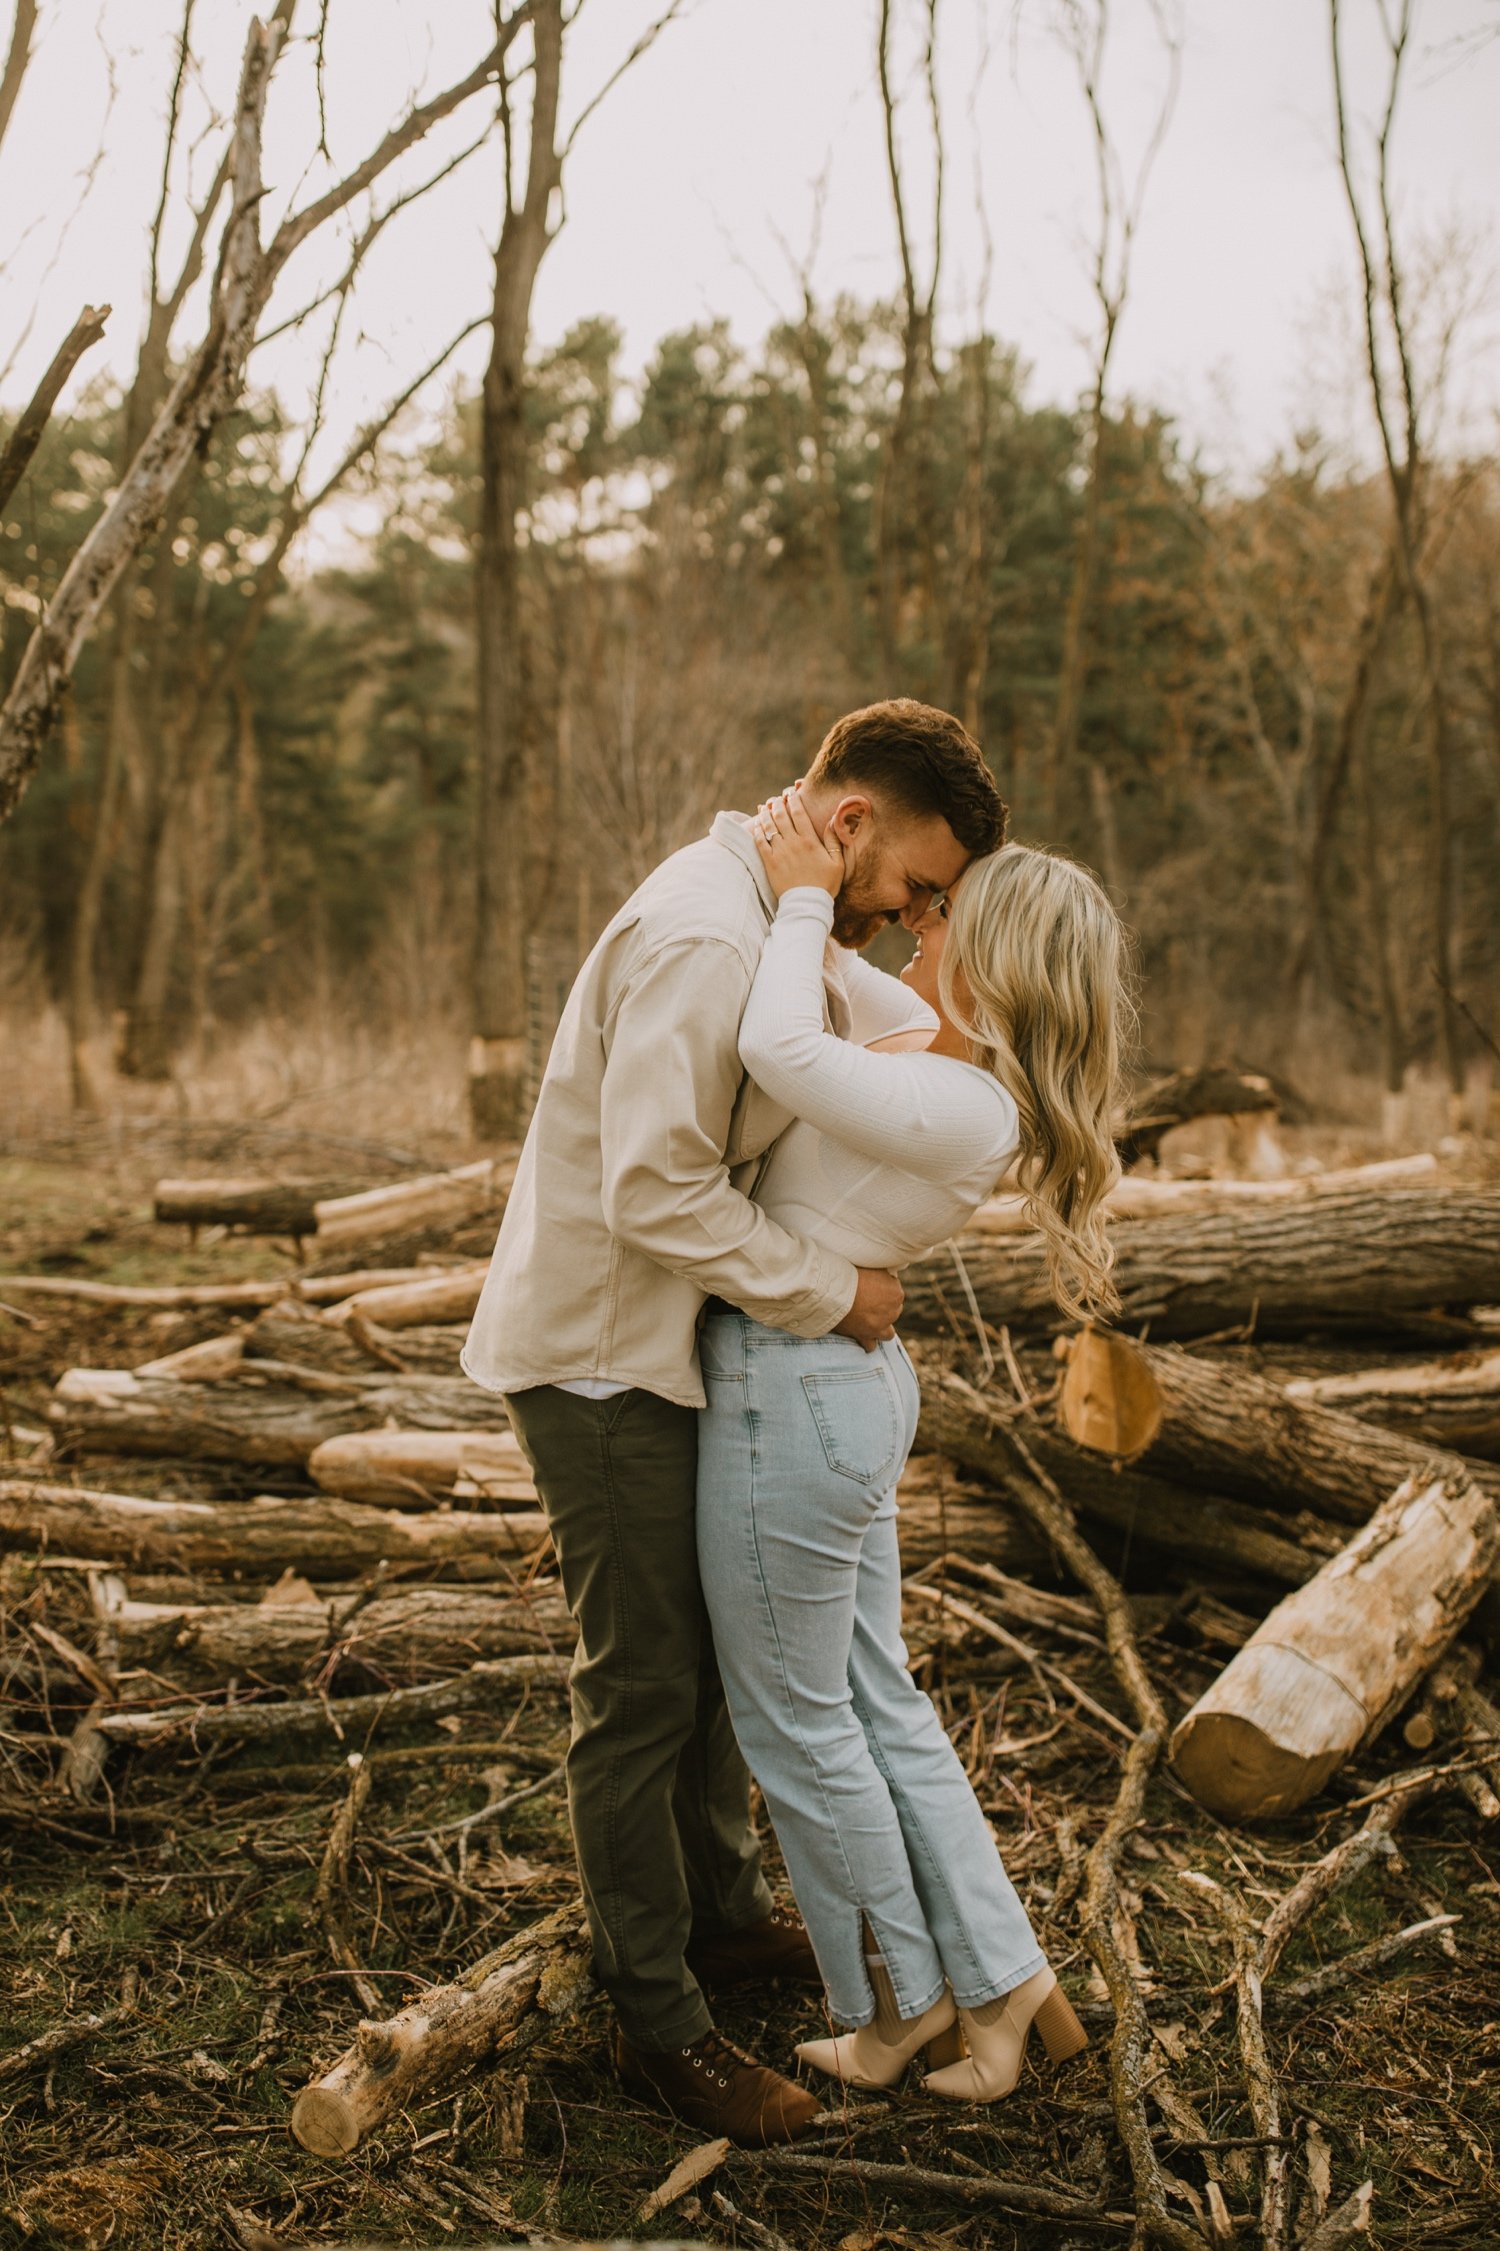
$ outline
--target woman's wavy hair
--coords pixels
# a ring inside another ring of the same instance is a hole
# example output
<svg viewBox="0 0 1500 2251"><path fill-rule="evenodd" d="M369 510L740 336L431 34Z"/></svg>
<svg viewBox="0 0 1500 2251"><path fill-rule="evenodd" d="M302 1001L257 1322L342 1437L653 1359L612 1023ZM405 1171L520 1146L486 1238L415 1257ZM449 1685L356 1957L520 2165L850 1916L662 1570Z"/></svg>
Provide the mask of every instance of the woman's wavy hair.
<svg viewBox="0 0 1500 2251"><path fill-rule="evenodd" d="M992 1072L1018 1106L1020 1151L1015 1171L1029 1217L1043 1235L1051 1287L1059 1305L1076 1319L1117 1311L1119 1300L1111 1278L1113 1255L1100 1207L1121 1173L1110 1124L1119 1082L1122 1047L1133 1024L1125 934L1103 887L1087 870L1062 856L1012 843L971 864L953 895L939 983L944 1009L969 1037L975 1062Z"/></svg>

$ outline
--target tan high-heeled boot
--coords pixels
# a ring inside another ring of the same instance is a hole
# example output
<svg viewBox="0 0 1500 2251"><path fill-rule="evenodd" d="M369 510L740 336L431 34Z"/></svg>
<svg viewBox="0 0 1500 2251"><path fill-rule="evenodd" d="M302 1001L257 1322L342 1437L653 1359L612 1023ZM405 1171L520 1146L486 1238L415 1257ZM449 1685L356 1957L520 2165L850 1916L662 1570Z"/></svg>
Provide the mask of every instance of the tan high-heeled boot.
<svg viewBox="0 0 1500 2251"><path fill-rule="evenodd" d="M865 1960L876 1999L876 2017L868 2024L833 2038L798 2043L795 2053L800 2060L847 2085L874 2088L893 2086L917 2052L925 2047L932 2066L954 2063L963 2054L953 1999L947 1989L917 2020L902 2019L883 1956L867 1954Z"/></svg>
<svg viewBox="0 0 1500 2251"><path fill-rule="evenodd" d="M1029 2035L1035 2025L1052 2064L1060 2063L1088 2046L1087 2035L1049 1967L1045 1966L1019 1986L995 2000L972 2008L958 2008L958 2020L969 2052L961 2060L925 2076L924 2085L929 2092L952 2101L986 2104L1011 2094L1019 2078Z"/></svg>

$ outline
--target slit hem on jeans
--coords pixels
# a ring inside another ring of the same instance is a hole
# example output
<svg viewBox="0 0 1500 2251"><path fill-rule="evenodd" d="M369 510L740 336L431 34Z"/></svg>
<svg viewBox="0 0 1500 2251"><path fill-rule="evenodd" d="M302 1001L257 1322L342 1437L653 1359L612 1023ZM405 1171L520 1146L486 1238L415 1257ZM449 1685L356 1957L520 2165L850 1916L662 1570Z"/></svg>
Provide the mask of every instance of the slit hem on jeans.
<svg viewBox="0 0 1500 2251"><path fill-rule="evenodd" d="M972 2009L1004 1997L1047 1966L1047 1956L1039 1949L1028 1963L987 1986L983 1991L960 1993L954 1988L954 1997L958 2006L968 2009Z"/></svg>
<svg viewBox="0 0 1500 2251"><path fill-rule="evenodd" d="M859 2030L874 2022L878 2010L872 2007L868 2014L860 2018L849 2017L835 2007L830 1998L828 2002L828 2013L840 2032ZM911 2006L908 2014L903 2014L901 2022L912 2023L934 2006L948 1988L946 1978L942 1978L925 1999Z"/></svg>

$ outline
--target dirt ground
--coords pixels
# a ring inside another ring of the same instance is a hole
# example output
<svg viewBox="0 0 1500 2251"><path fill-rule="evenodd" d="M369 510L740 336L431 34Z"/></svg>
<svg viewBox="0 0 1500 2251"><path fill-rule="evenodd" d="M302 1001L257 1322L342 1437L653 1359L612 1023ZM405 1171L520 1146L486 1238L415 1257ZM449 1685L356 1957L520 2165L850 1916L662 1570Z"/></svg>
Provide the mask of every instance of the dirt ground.
<svg viewBox="0 0 1500 2251"><path fill-rule="evenodd" d="M1077 1875L1118 1787L1123 1734L999 1646L936 1612L918 1637L930 1685L1050 1955L1094 2035L1087 2054L988 2110L956 2111L920 2094L854 2096L793 2165L742 2153L652 2225L637 2221L642 2202L701 2137L627 2099L611 2074L601 1999L504 2070L395 2121L343 2163L307 2156L287 2130L292 2096L345 2047L363 2010L312 1913L311 1893L354 1749L368 1755L375 1781L352 1849L349 1940L390 2011L574 1896L566 1814L555 1773L566 1738L565 1696L550 1688L431 1724L340 1743L325 1730L269 1750L172 1745L113 1755L97 1802L79 1806L49 1788L59 1749L93 1693L38 1628L88 1650L86 1561L12 1554L0 1563L0 2244L44 2251L314 2244L485 2244L535 2237L634 2237L831 2251L946 2244L972 2251L1047 2251L1130 2238L1131 2178L1113 2123L1106 2068L1110 2008L1077 1933ZM1265 2011L1302 2222L1371 2179L1373 2239L1388 2250L1500 2243L1500 1832L1446 1788L1408 1815L1392 1850L1313 1918L1278 1970ZM1301 1815L1254 1831L1223 1828L1160 1771L1125 1863L1157 2053L1202 2131L1155 2116L1157 2146L1190 2221L1217 2180L1240 2243L1256 2243L1254 2151L1223 1932L1179 1879L1193 1870L1221 1879L1258 1919L1414 1757L1395 1727ZM149 1219L151 1180L220 1162L201 1136L186 1154L161 1132L55 1141L0 1156L0 1269L120 1281L222 1279L279 1271L286 1254L254 1241L187 1247ZM1 1443L19 1467L36 1462L48 1388L67 1365L127 1366L213 1331L213 1317L107 1313L36 1299L9 1309L0 1284ZM1174 1720L1226 1660L1224 1617L1262 1615L1277 1589L1195 1582L1143 1540L1090 1534L1135 1597L1143 1656ZM1016 1567L1027 1538L998 1500L980 1499L926 1464L913 1523L951 1504L968 1554ZM209 1495L296 1488L296 1479L231 1481L199 1466L93 1458L61 1473L109 1490ZM781 2065L818 2016L811 1994L759 1990L726 1998L719 2019L730 2036ZM1310 1971L1398 1929L1444 1915L1455 1920L1387 1966L1307 2000L1277 2000ZM1103 1642L1079 1631L1043 1646L1090 1703L1127 1720ZM1100 2209L1098 2225L1007 2215L985 2183L996 2176L1074 2194ZM452 1824L536 1780L545 1786L492 1823ZM65 2026L75 2035L35 2064L7 2068L17 2049ZM323 1685L337 1694L373 1685L348 1673ZM1047 1585L1068 1584L1033 1553Z"/></svg>

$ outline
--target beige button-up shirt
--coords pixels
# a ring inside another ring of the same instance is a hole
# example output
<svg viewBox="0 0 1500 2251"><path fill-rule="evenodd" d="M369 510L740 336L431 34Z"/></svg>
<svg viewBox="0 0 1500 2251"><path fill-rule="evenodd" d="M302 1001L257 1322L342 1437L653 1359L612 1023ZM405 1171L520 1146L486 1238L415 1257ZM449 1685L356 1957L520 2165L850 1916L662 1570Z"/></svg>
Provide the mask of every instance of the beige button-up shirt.
<svg viewBox="0 0 1500 2251"><path fill-rule="evenodd" d="M760 1160L790 1118L744 1075L737 1048L740 1021L776 905L742 815L719 814L708 837L674 854L651 875L609 924L579 974L560 1022L483 1291L461 1359L465 1371L484 1388L504 1393L591 1377L643 1389L691 1407L705 1404L696 1351L696 1322L706 1295L719 1295L765 1323L805 1337L829 1333L852 1305L857 1272L849 1260L788 1233L748 1199ZM894 979L831 947L827 983L831 1029L866 1039L928 1016Z"/></svg>

